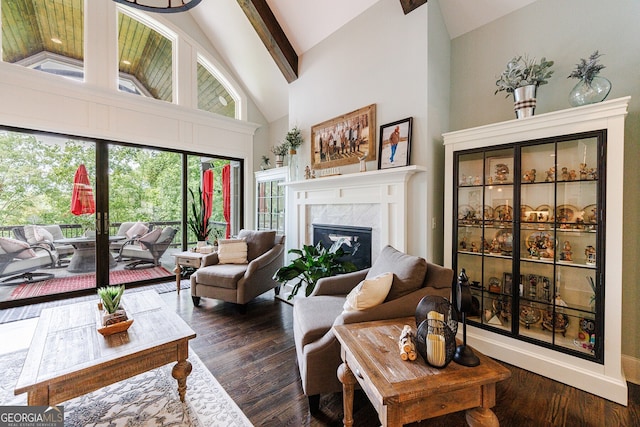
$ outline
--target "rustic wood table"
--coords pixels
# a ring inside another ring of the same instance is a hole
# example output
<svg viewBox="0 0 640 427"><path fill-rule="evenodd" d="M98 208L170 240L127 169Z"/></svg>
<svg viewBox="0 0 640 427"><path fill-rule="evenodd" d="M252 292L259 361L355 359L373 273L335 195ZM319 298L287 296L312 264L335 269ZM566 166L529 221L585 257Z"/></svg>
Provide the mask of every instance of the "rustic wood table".
<svg viewBox="0 0 640 427"><path fill-rule="evenodd" d="M196 336L195 332L173 311L167 307L155 291L124 293L123 305L134 322L127 331L104 337L97 332L97 300L44 309L40 317L20 376L14 391L16 395L28 392L27 405L38 406L51 406L172 362L176 362L171 374L177 380L180 399L184 401L186 389L186 380L193 367L188 360L188 341Z"/></svg>
<svg viewBox="0 0 640 427"><path fill-rule="evenodd" d="M415 332L415 318L398 319L334 326L334 331L342 347L341 352L343 363L338 370L338 376L343 384L344 426L351 427L353 423L353 396L355 384L359 384L377 411L383 426L397 426L467 409L466 419L469 426L499 426L498 419L490 409L495 405L496 383L510 377L510 371L498 363L476 351L481 363L476 367L464 367L452 361L444 370L431 367L420 356L414 361L402 361L399 354L398 341L404 325L410 325Z"/></svg>
<svg viewBox="0 0 640 427"><path fill-rule="evenodd" d="M177 292L179 295L181 287L180 284L181 281L182 267L191 267L196 269L200 268L203 256L206 255L198 252L186 251L173 254L175 258L176 267L173 269L176 274L176 280Z"/></svg>

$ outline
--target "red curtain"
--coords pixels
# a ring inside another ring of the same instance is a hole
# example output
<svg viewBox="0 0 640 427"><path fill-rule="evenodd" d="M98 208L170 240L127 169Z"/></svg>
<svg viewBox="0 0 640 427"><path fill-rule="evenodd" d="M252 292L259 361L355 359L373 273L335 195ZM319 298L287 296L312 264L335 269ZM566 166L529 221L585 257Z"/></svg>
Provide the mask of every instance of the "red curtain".
<svg viewBox="0 0 640 427"><path fill-rule="evenodd" d="M202 181L203 179L202 187L203 191L202 198L203 196L204 216L203 218L205 226L212 213L214 181L214 177L213 172L210 168L204 171Z"/></svg>
<svg viewBox="0 0 640 427"><path fill-rule="evenodd" d="M224 218L227 224L226 229L226 239L230 238L230 199L231 192L230 183L230 165L228 164L222 168L222 182L223 204L223 212Z"/></svg>

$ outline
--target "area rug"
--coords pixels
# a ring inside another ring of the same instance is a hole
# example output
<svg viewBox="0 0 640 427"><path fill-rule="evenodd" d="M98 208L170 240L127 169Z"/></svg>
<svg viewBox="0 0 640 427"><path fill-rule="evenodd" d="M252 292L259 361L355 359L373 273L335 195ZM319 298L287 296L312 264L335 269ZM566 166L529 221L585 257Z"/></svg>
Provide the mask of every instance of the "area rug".
<svg viewBox="0 0 640 427"><path fill-rule="evenodd" d="M16 287L11 294L10 300L22 299L27 298L61 293L85 289L96 288L96 283L95 274L83 274L81 275L56 278L44 281L32 283L24 283ZM170 272L162 266L133 270L121 270L111 271L109 275L111 284L119 284L173 276L176 274Z"/></svg>
<svg viewBox="0 0 640 427"><path fill-rule="evenodd" d="M191 348L189 359L193 366L192 372L187 379L187 390L184 404L179 399L176 380L171 376L172 363L106 387L86 395L61 403L64 408L65 426L78 427L192 426L197 427L230 427L253 426L248 419L204 365ZM14 397L13 391L26 356L26 350L0 356L0 371L3 375L0 391L0 405L26 405L27 393Z"/></svg>

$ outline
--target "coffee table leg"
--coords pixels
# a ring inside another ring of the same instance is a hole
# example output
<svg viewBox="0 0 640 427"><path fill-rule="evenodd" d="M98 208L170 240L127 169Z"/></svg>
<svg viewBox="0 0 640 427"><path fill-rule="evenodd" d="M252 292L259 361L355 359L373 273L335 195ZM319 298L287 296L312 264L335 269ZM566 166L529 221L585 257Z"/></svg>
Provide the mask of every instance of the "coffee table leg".
<svg viewBox="0 0 640 427"><path fill-rule="evenodd" d="M43 386L32 390L28 392L27 397L27 404L30 406L49 406L49 401L48 386Z"/></svg>
<svg viewBox="0 0 640 427"><path fill-rule="evenodd" d="M482 407L477 407L466 411L466 418L467 424L471 427L499 427L499 421L496 415L491 409Z"/></svg>
<svg viewBox="0 0 640 427"><path fill-rule="evenodd" d="M186 384L186 380L187 376L191 373L192 369L192 365L187 359L178 361L172 370L172 376L177 380L178 384L178 391L181 401L184 402L187 387Z"/></svg>
<svg viewBox="0 0 640 427"><path fill-rule="evenodd" d="M349 367L346 363L343 363L339 366L337 375L343 386L343 408L344 414L343 423L344 427L353 427L353 410L354 388L357 381Z"/></svg>

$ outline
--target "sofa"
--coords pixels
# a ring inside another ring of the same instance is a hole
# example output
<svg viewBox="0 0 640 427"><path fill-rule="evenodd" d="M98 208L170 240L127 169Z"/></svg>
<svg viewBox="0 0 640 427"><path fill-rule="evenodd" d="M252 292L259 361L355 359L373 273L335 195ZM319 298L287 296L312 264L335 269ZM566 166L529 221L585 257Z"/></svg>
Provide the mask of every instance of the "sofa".
<svg viewBox="0 0 640 427"><path fill-rule="evenodd" d="M240 305L240 311L246 311L246 304L256 297L272 289L276 289L276 295L279 290L279 283L272 278L275 273L283 264L285 235L277 235L275 231L263 231L241 230L238 234L237 239L218 239L218 252L206 255L202 259L201 266L191 277L191 292L194 305L199 306L201 297L218 299ZM227 257L225 248L228 244L231 247L244 247L244 255L231 254Z"/></svg>
<svg viewBox="0 0 640 427"><path fill-rule="evenodd" d="M453 270L434 264L429 263L423 258L405 254L390 246L385 246L371 268L319 280L309 298L295 298L293 312L294 337L297 359L304 393L308 397L311 413L318 410L320 394L331 393L342 391L342 386L337 377L337 369L341 363L340 346L332 330L332 326L361 322L414 316L417 305L424 296L433 295L449 298L454 276ZM345 303L352 290L366 279L370 280L389 272L394 275L386 298L378 305L360 310L346 310Z"/></svg>

